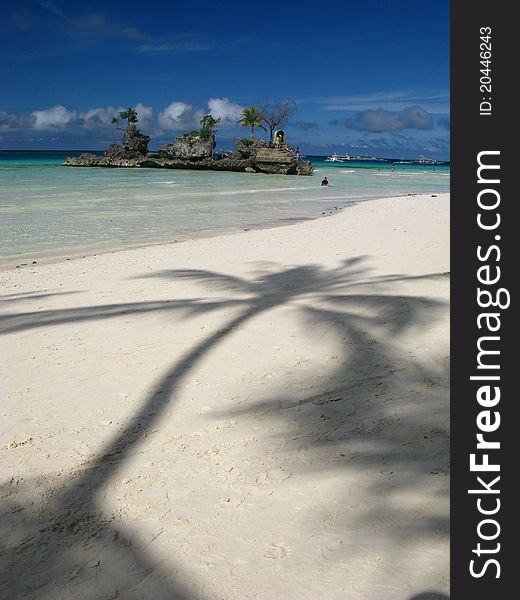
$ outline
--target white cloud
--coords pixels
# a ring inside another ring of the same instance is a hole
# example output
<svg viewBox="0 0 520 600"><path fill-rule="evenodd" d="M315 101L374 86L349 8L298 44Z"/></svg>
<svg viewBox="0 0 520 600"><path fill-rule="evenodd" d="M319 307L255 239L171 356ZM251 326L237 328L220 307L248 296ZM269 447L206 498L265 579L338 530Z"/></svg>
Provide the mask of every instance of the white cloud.
<svg viewBox="0 0 520 600"><path fill-rule="evenodd" d="M93 108L79 113L80 125L89 129L113 127L111 118L119 116L117 114L125 108L121 107L117 107L108 106ZM138 112L139 127L149 128L152 124L153 110L152 106L146 106L139 102L134 108Z"/></svg>
<svg viewBox="0 0 520 600"><path fill-rule="evenodd" d="M137 112L139 116L140 120L151 119L153 112L153 108L150 106L146 106L141 103L138 103L134 108Z"/></svg>
<svg viewBox="0 0 520 600"><path fill-rule="evenodd" d="M180 121L182 116L186 111L190 111L192 109L191 105L186 104L182 102L173 102L158 114L158 121L160 126L166 129L172 129L177 127Z"/></svg>
<svg viewBox="0 0 520 600"><path fill-rule="evenodd" d="M88 128L92 128L105 127L111 124L112 117L117 116L118 111L122 109L108 106L104 107L94 108L80 113L79 116L84 126Z"/></svg>
<svg viewBox="0 0 520 600"><path fill-rule="evenodd" d="M153 114L153 108L150 106L146 106L139 102L134 108L138 114L139 124L140 127L148 127L151 125Z"/></svg>
<svg viewBox="0 0 520 600"><path fill-rule="evenodd" d="M73 120L76 115L75 111L69 111L62 105L57 105L47 109L35 111L31 113L35 120L34 123L34 129L39 130L46 130L59 129L63 128Z"/></svg>
<svg viewBox="0 0 520 600"><path fill-rule="evenodd" d="M192 105L182 102L176 102L174 101L158 114L158 124L162 129L173 130L185 127L195 126L202 117L203 115L202 111L194 111Z"/></svg>
<svg viewBox="0 0 520 600"><path fill-rule="evenodd" d="M0 110L0 131L21 131L25 130L52 131L67 129L77 131L86 130L102 132L113 128L112 119L127 107L100 106L80 111L69 110L61 103L46 109L36 110L29 114L20 116ZM160 112L155 114L153 107L140 102L133 106L138 114L139 121L138 126L143 130L158 136L163 131L196 129L204 115L210 113L216 118L220 118L223 125L234 125L241 115L243 107L225 98L210 98L207 103L207 109L201 109L183 101L173 101Z"/></svg>
<svg viewBox="0 0 520 600"><path fill-rule="evenodd" d="M240 117L244 107L232 102L228 98L212 98L208 100L208 107L212 116L216 118L220 118L223 124L230 123L235 124Z"/></svg>

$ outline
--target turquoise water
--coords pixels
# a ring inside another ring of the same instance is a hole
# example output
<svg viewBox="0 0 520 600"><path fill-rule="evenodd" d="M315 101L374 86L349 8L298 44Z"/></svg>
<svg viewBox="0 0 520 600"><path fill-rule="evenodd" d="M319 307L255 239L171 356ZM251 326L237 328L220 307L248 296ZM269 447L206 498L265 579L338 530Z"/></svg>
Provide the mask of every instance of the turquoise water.
<svg viewBox="0 0 520 600"><path fill-rule="evenodd" d="M79 152L0 152L0 261L4 267L24 262L132 247L214 234L223 231L288 223L298 219L313 218L337 206L344 206L352 201L412 193L449 191L449 165L396 164L393 172L391 163L370 162L324 163L322 157L310 157L317 170L312 177L194 171L143 169L98 169L62 167L64 157ZM320 183L323 176L328 176L330 188L321 188Z"/></svg>

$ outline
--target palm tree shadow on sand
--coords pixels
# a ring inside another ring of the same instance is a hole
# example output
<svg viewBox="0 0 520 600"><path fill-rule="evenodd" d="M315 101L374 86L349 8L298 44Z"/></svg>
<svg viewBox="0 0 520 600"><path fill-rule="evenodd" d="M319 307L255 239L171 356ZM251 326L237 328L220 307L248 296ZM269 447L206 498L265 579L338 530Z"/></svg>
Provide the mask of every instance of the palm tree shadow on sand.
<svg viewBox="0 0 520 600"><path fill-rule="evenodd" d="M104 514L97 502L99 492L121 469L125 462L177 398L181 387L199 361L211 352L217 352L220 342L246 323L270 310L291 305L305 317L322 321L343 332L340 338L350 347L341 373L356 387L346 391L344 402L329 402L326 394L317 398L278 398L244 409L277 414L277 418L286 418L289 406L310 407L311 414L298 424L311 454L315 454L315 468L321 468L319 450L322 445L343 443L352 433L352 423L357 420L356 412L376 390L378 382L362 380L366 365L392 365L384 345L384 336L397 336L406 329L434 322L443 306L440 302L412 296L377 293L381 286L397 281L445 278L445 273L414 277L395 275L369 277L365 256L343 261L338 268L328 270L314 264L261 273L256 279L244 279L220 273L195 270L171 270L144 276L196 281L220 292L229 292L233 297L207 301L195 299L94 306L74 309L15 314L0 320L3 333L45 327L52 324L105 319L154 312L190 317L230 308L237 314L220 328L185 353L154 386L154 391L145 398L140 409L121 432L65 482L54 486L42 480L20 482L12 481L2 486L4 539L10 543L2 553L2 585L7 597L13 600L32 598L74 598L79 599L140 598L196 599L205 597L196 582L186 580L181 571L172 573L172 560L168 556L168 571L122 528L115 525L116 516ZM422 448L411 452L407 445L414 435L403 437L391 429L381 433L385 454L395 453L395 465L403 467L403 477L398 483L413 486L413 479L433 464ZM413 365L413 377L416 382L439 380L439 372L429 373L424 367ZM358 458L358 466L378 465L383 454L372 452ZM378 498L366 515L367 521L379 511L388 511L383 498ZM418 414L406 423L417 433L423 431ZM371 315L359 316L358 307L369 307ZM382 367L379 382L392 374ZM432 523L431 527L444 527L444 523ZM325 419L320 418L324 411L330 411ZM351 377L352 372L359 375L359 381ZM334 395L340 391L341 385L333 390ZM361 287L364 293L354 293ZM348 464L336 468L350 468Z"/></svg>

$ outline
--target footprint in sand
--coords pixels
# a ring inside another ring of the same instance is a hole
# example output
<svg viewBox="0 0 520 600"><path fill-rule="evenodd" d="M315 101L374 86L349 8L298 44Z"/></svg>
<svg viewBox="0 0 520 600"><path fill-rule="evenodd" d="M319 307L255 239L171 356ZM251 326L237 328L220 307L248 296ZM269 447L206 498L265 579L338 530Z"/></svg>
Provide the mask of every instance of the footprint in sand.
<svg viewBox="0 0 520 600"><path fill-rule="evenodd" d="M279 544L272 544L264 553L264 558L273 560L286 558L287 554L287 551L283 545Z"/></svg>
<svg viewBox="0 0 520 600"><path fill-rule="evenodd" d="M292 476L292 472L289 469L281 467L283 468L273 468L268 470L257 477L256 480L257 484L267 483L272 482L277 482L284 481L288 479Z"/></svg>

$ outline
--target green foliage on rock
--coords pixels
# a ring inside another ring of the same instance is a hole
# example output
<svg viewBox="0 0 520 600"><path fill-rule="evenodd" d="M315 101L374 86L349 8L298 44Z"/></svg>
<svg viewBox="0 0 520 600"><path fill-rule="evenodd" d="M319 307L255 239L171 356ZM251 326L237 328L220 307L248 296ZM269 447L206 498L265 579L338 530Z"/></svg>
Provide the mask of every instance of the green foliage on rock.
<svg viewBox="0 0 520 600"><path fill-rule="evenodd" d="M206 141L215 135L217 129L221 119L220 118L216 119L211 115L205 115L199 122L201 126L200 135L201 138Z"/></svg>
<svg viewBox="0 0 520 600"><path fill-rule="evenodd" d="M178 137L182 140L190 143L196 140L197 139L201 138L201 135L199 130L192 130L190 131L185 133Z"/></svg>
<svg viewBox="0 0 520 600"><path fill-rule="evenodd" d="M192 130L181 135L178 139L191 143L198 139L208 142L214 136L220 122L220 118L216 119L211 115L205 115L199 122L201 126L201 130Z"/></svg>
<svg viewBox="0 0 520 600"><path fill-rule="evenodd" d="M136 110L130 107L127 109L119 112L117 117L112 117L112 123L117 124L119 121L119 119L126 120L127 122L127 129L133 129L137 131L136 123L138 122L138 114Z"/></svg>

